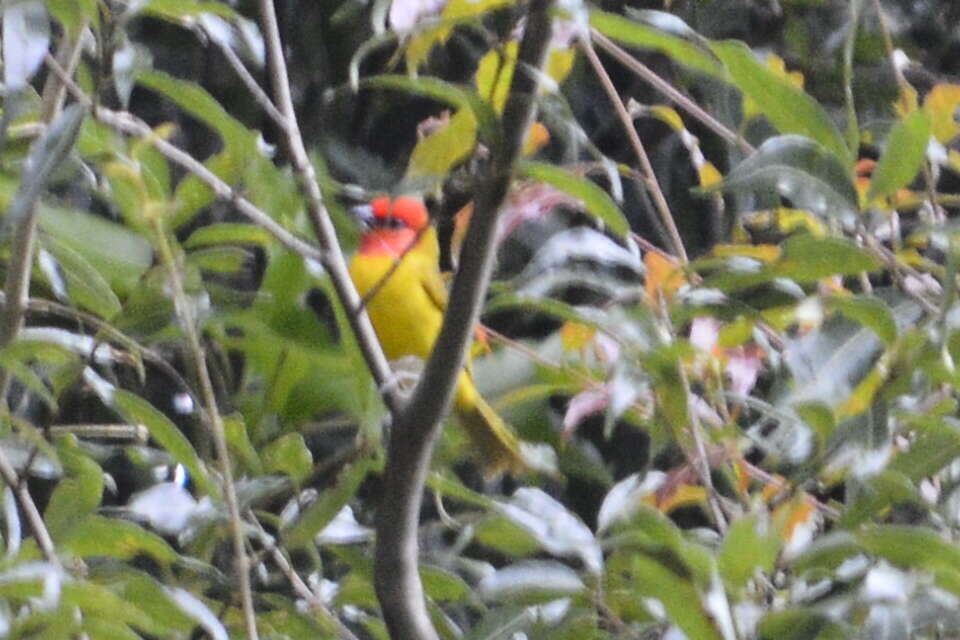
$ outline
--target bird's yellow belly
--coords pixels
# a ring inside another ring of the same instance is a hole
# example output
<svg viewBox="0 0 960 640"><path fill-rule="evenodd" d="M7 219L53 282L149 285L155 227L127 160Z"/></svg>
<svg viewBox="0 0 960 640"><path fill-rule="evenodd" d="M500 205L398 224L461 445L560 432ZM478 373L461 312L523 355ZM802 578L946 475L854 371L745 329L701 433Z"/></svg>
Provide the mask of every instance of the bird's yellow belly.
<svg viewBox="0 0 960 640"><path fill-rule="evenodd" d="M393 360L412 355L425 359L429 356L442 322L442 313L424 287L422 280L422 269L436 269L436 265L424 265L418 255L408 253L397 268L390 273L396 258L388 255L362 256L355 257L350 266L351 276L362 298L375 288L379 287L373 297L368 300L366 308L388 360ZM389 274L387 280L379 284Z"/></svg>

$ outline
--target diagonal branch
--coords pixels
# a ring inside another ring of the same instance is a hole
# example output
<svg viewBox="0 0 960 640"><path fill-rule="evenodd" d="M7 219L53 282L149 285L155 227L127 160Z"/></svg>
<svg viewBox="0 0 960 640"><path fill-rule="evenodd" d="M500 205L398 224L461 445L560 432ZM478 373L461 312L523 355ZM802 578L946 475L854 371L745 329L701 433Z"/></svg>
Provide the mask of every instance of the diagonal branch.
<svg viewBox="0 0 960 640"><path fill-rule="evenodd" d="M351 280L333 224L324 204L313 166L306 151L294 109L282 44L273 0L260 0L261 25L268 53L269 69L278 108L284 119L283 131L292 166L306 200L309 217L324 255L323 265L328 273L341 304L345 307L347 317L372 375L389 409L396 415L403 403L390 384L392 373L361 300Z"/></svg>
<svg viewBox="0 0 960 640"><path fill-rule="evenodd" d="M520 152L524 136L532 119L538 85L551 33L550 9L554 0L533 0L529 6L515 74L502 118L502 143L494 147L490 167L476 198L476 207L464 243L460 266L454 280L444 323L424 372L410 402L397 417L391 438L383 485L384 490L377 516L377 544L375 554L375 585L391 638L409 640L435 640L438 636L429 619L417 569L418 553L417 529L422 493L434 442L463 364L470 333L477 320L492 272L497 214L509 188L512 170Z"/></svg>

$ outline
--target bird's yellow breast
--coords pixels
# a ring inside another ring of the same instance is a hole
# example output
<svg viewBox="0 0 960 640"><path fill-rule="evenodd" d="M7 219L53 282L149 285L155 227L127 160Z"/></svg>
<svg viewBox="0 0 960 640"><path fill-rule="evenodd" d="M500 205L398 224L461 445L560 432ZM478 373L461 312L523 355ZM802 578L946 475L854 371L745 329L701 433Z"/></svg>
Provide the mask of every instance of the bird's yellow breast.
<svg viewBox="0 0 960 640"><path fill-rule="evenodd" d="M367 298L371 291L376 290L368 300L366 307L387 358L392 360L411 355L427 359L442 325L442 311L430 289L440 277L435 251L436 239L433 230L426 232L416 247L406 253L394 269L397 257L388 253L370 254L358 253L350 263L350 275L362 298Z"/></svg>

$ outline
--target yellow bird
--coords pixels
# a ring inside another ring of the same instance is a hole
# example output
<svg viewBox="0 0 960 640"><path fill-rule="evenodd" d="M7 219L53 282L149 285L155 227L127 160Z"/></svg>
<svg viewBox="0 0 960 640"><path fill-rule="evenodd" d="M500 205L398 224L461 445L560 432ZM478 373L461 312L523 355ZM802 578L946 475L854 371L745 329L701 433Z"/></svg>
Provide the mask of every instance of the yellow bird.
<svg viewBox="0 0 960 640"><path fill-rule="evenodd" d="M430 224L427 209L420 200L412 197L380 197L354 210L367 225L358 250L350 265L351 277L360 294L366 301L366 308L387 358L394 361L406 356L415 356L425 360L429 357L441 328L447 293L439 268L439 250L436 232ZM480 451L482 462L488 475L510 470L518 473L526 468L520 449L519 440L509 426L480 395L467 368L460 372L454 399L454 413Z"/></svg>

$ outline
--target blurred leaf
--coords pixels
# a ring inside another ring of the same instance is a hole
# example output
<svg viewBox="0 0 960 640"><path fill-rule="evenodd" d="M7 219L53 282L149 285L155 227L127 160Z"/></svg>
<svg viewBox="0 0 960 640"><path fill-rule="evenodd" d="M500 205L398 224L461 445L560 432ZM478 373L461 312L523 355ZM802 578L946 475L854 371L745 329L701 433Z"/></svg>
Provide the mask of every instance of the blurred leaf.
<svg viewBox="0 0 960 640"><path fill-rule="evenodd" d="M626 562L632 576L632 587L637 597L655 598L662 604L669 620L683 631L690 640L718 640L723 637L704 606L704 599L697 588L692 584L688 575L669 563L662 562L655 557L640 553L635 553Z"/></svg>
<svg viewBox="0 0 960 640"><path fill-rule="evenodd" d="M201 0L147 0L135 6L138 12L180 22L185 18L191 18L207 13L211 13L226 18L236 17L236 12L229 5L219 2L212 2Z"/></svg>
<svg viewBox="0 0 960 640"><path fill-rule="evenodd" d="M88 625L90 618L106 618L114 622L118 625L131 625L154 634L161 633L167 630L163 625L157 624L154 620L135 604L123 598L112 590L87 580L71 582L64 585L63 600L65 604L77 606L83 611ZM132 637L139 638L135 633Z"/></svg>
<svg viewBox="0 0 960 640"><path fill-rule="evenodd" d="M227 442L233 452L253 475L257 476L263 474L263 466L257 451L250 440L248 430L242 416L238 414L223 417Z"/></svg>
<svg viewBox="0 0 960 640"><path fill-rule="evenodd" d="M80 254L51 236L44 236L40 238L42 245L52 256L65 277L69 299L75 304L92 312L107 320L111 319L123 308L120 301L105 278Z"/></svg>
<svg viewBox="0 0 960 640"><path fill-rule="evenodd" d="M101 556L125 560L130 560L140 554L145 554L164 565L169 565L177 561L178 555L162 538L145 530L134 523L122 520L105 518L97 515L89 515L80 522L76 523L62 544L66 550L82 558L88 558L92 556Z"/></svg>
<svg viewBox="0 0 960 640"><path fill-rule="evenodd" d="M869 204L876 199L892 195L911 182L920 170L926 157L926 152L931 134L931 116L926 110L916 110L897 122L887 138L884 150L870 178L870 186L865 200Z"/></svg>
<svg viewBox="0 0 960 640"><path fill-rule="evenodd" d="M412 181L422 178L444 177L456 166L467 158L476 146L477 119L471 110L459 109L442 128L418 140L410 156L405 179Z"/></svg>
<svg viewBox="0 0 960 640"><path fill-rule="evenodd" d="M755 513L740 517L732 522L724 538L723 545L718 555L718 564L721 575L735 593L744 588L758 570L771 576L781 549L782 539L780 533L771 521L767 513Z"/></svg>
<svg viewBox="0 0 960 640"><path fill-rule="evenodd" d="M265 472L270 473L284 473L290 476L295 483L301 483L309 476L313 467L313 457L302 435L298 433L288 433L276 439L262 450L261 455Z"/></svg>
<svg viewBox="0 0 960 640"><path fill-rule="evenodd" d="M201 492L214 497L219 496L219 490L208 477L205 466L184 434L164 415L143 398L125 390L115 388L112 399L102 398L110 406L116 409L129 422L146 426L152 438L188 469L191 478Z"/></svg>
<svg viewBox="0 0 960 640"><path fill-rule="evenodd" d="M34 394L45 404L51 408L57 408L57 400L39 374L27 364L26 360L31 360L30 345L24 346L24 341L18 341L17 343L0 351L0 364L6 372L16 378L30 392Z"/></svg>
<svg viewBox="0 0 960 640"><path fill-rule="evenodd" d="M289 548L299 548L311 543L315 535L331 522L340 511L354 496L361 483L375 469L377 462L368 458L358 461L340 472L336 486L327 490L301 513L299 518L290 525L282 534L283 541Z"/></svg>
<svg viewBox="0 0 960 640"><path fill-rule="evenodd" d="M547 183L568 194L581 200L589 213L613 232L622 237L628 233L629 225L623 214L608 194L592 181L550 164L530 161L524 161L519 164L518 169L522 176Z"/></svg>
<svg viewBox="0 0 960 640"><path fill-rule="evenodd" d="M890 463L889 470L904 474L915 482L925 477L932 476L948 465L960 456L960 420L947 416L942 417L916 415L908 417L907 424L914 435L908 449L900 452Z"/></svg>
<svg viewBox="0 0 960 640"><path fill-rule="evenodd" d="M852 223L857 217L858 197L843 158L839 158L813 140L795 135L784 135L768 139L751 155L731 170L723 181L714 188L725 191L773 192L790 200L794 207L808 210L819 216L836 218L845 223Z"/></svg>
<svg viewBox="0 0 960 640"><path fill-rule="evenodd" d="M173 637L180 635L186 636L195 626L194 621L185 615L181 609L171 600L169 593L155 578L144 573L133 573L128 577L123 578L120 594L125 600L132 603L150 616L154 624L160 627L155 633L159 636ZM144 626L144 630L154 632L150 627Z"/></svg>
<svg viewBox="0 0 960 640"><path fill-rule="evenodd" d="M107 279L113 289L122 295L130 291L149 267L153 258L152 248L144 238L128 228L97 215L78 210L67 210L41 206L39 222L41 228L58 242L74 251L81 256L103 276Z"/></svg>
<svg viewBox="0 0 960 640"><path fill-rule="evenodd" d="M435 566L422 565L419 571L426 596L434 600L442 602L463 602L469 599L472 594L471 587L459 576L455 573Z"/></svg>
<svg viewBox="0 0 960 640"><path fill-rule="evenodd" d="M95 25L98 21L97 6L97 0L46 0L47 8L51 14L63 27L66 32L73 36L79 27L83 25L85 20L91 20Z"/></svg>
<svg viewBox="0 0 960 640"><path fill-rule="evenodd" d="M484 600L492 601L528 603L547 602L560 597L577 595L585 592L586 586L576 572L557 561L535 561L531 560L507 566L481 578L476 588L478 593Z"/></svg>
<svg viewBox="0 0 960 640"><path fill-rule="evenodd" d="M496 146L499 138L496 113L475 91L432 77L413 77L394 75L379 75L363 79L361 84L365 87L402 91L432 99L450 106L458 111L466 109L473 114L482 140L492 147Z"/></svg>
<svg viewBox="0 0 960 640"><path fill-rule="evenodd" d="M770 613L761 620L757 629L758 640L807 640L849 637L845 634L838 635L839 624L831 621L829 616L814 609L789 609Z"/></svg>
<svg viewBox="0 0 960 640"><path fill-rule="evenodd" d="M893 505L909 503L923 504L916 488L908 477L900 473L889 470L885 470L871 476L861 483L857 483L852 493L853 499L848 499L848 505L837 525L844 528L851 529L856 527L874 517L880 515L882 511Z"/></svg>
<svg viewBox="0 0 960 640"><path fill-rule="evenodd" d="M856 538L868 552L884 558L893 564L902 568L918 570L933 570L942 569L956 571L960 564L960 549L930 529L918 526L898 525L878 525L865 528L856 534Z"/></svg>
<svg viewBox="0 0 960 640"><path fill-rule="evenodd" d="M50 43L50 27L47 9L43 0L19 0L21 1L4 3L3 15L2 50L5 90L11 92L24 88L42 63Z"/></svg>
<svg viewBox="0 0 960 640"><path fill-rule="evenodd" d="M69 155L77 139L86 111L82 105L76 103L69 106L62 111L38 139L34 141L23 164L20 184L6 212L3 223L9 228L28 216L35 205L53 173ZM23 5L12 5L18 7Z"/></svg>
<svg viewBox="0 0 960 640"><path fill-rule="evenodd" d="M826 111L812 98L802 90L758 61L754 54L742 41L724 41L711 43L712 51L720 58L736 87L755 102L758 108L779 131L786 134L794 133L813 139L823 146L845 169L838 175L848 175L852 160L844 139Z"/></svg>
<svg viewBox="0 0 960 640"><path fill-rule="evenodd" d="M618 15L593 9L590 13L590 25L608 37L626 45L655 50L693 69L712 76L721 77L722 70L715 57L705 48L685 39L659 30L652 26L641 24Z"/></svg>
<svg viewBox="0 0 960 640"><path fill-rule="evenodd" d="M203 271L226 275L237 274L243 270L251 261L251 255L246 251L238 247L220 246L192 251L189 255L189 264Z"/></svg>
<svg viewBox="0 0 960 640"><path fill-rule="evenodd" d="M138 74L137 81L145 87L169 99L193 116L199 119L220 134L226 147L237 153L257 153L254 134L235 118L213 97L196 83L179 79L159 71L148 71Z"/></svg>
<svg viewBox="0 0 960 640"><path fill-rule="evenodd" d="M830 306L838 310L846 317L870 329L888 346L894 342L898 335L897 324L891 309L880 297L861 295L859 296L834 296L829 299Z"/></svg>
<svg viewBox="0 0 960 640"><path fill-rule="evenodd" d="M51 496L44 512L44 519L54 541L61 541L71 530L74 525L81 522L99 506L102 498L104 484L103 473L99 465L87 456L68 438L63 438L58 449L59 457L68 475L58 483Z"/></svg>
<svg viewBox="0 0 960 640"><path fill-rule="evenodd" d="M216 223L200 227L193 232L183 244L184 248L191 249L213 245L250 245L264 247L271 245L273 239L269 232L257 225L242 223Z"/></svg>

